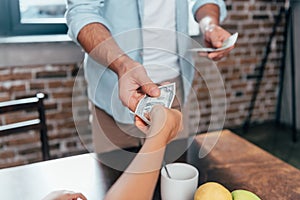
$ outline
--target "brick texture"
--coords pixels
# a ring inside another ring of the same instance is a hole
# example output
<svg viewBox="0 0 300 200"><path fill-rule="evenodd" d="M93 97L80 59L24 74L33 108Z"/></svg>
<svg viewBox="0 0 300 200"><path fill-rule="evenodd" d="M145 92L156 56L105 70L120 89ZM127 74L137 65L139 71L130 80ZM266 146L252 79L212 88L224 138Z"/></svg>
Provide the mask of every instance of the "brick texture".
<svg viewBox="0 0 300 200"><path fill-rule="evenodd" d="M224 128L229 128L241 126L244 122L247 115L250 102L253 92L259 66L262 60L266 49L266 45L270 37L275 17L283 5L283 1L234 0L225 0L229 14L222 25L232 33L239 32L239 37L235 48L227 58L215 63L223 79L226 96L226 116L224 124ZM252 122L261 122L275 119L278 86L279 80L279 72L283 48L283 41L284 19L277 28L277 33L273 40L269 57L267 62L263 79L257 98L252 118ZM197 74L193 86L194 91L198 91L197 98L192 100L192 104L198 104L201 113L200 117L191 115L191 125L194 129L198 127L198 132L206 132L211 121L215 117L212 111L211 103L212 99L206 94L207 90L207 85L204 80L210 79L211 73L207 68L211 67L212 63L207 64L203 64L203 59L195 55ZM202 38L194 38L198 41Z"/></svg>
<svg viewBox="0 0 300 200"><path fill-rule="evenodd" d="M226 106L224 128L241 126L246 118L255 83L255 78L259 69L257 67L262 60L274 21L274 17L278 12L284 1L241 0L225 0L229 13L222 25L232 33L239 32L239 37L235 48L227 58L215 63L195 55L196 71L195 80L193 84L193 90L196 95L191 100L190 126L198 132L204 132L218 127L224 123L220 118L219 107ZM77 73L81 64L75 63L71 64L31 66L17 67L9 66L0 68L0 101L15 99L31 96L38 92L45 92L48 96L45 101L49 140L52 158L57 158L86 152L87 148L92 149L91 145L92 141L88 119L88 101L86 95L86 84L82 73ZM253 114L252 122L260 122L274 119L276 108L280 63L283 47L283 37L284 21L280 26L272 44L272 49L269 57ZM41 161L39 134L36 130L17 135L4 137L0 137L0 168L8 167ZM30 119L34 117L34 113L28 112L0 115L0 124L12 123L24 119ZM223 88L219 81L219 75L224 84ZM75 128L74 117L78 126ZM72 102L75 106L72 112ZM196 111L200 109L200 116ZM201 38L195 37L194 39L201 40ZM76 84L75 90L73 91L74 84Z"/></svg>
<svg viewBox="0 0 300 200"><path fill-rule="evenodd" d="M88 101L86 95L86 84L82 73L77 76L77 72L82 64L79 63L65 65L52 65L32 66L14 67L10 66L0 68L0 75L0 85L1 101L5 101L11 99L18 99L35 95L38 92L43 92L47 94L47 98L45 101L47 124L51 158L57 158L82 153L87 151L84 145L82 145L82 138L87 146L91 144L90 127L88 120ZM8 167L41 161L42 157L40 147L39 131L30 131L20 134L0 137L0 168ZM29 120L37 117L37 113L30 111L23 111L0 115L0 124L6 124L13 123L24 120ZM79 137L75 126L73 116L76 117L76 122L84 127L85 131L83 137ZM76 86L76 96L72 96L74 83ZM76 108L72 114L72 103L76 105ZM87 134L89 139L85 138Z"/></svg>

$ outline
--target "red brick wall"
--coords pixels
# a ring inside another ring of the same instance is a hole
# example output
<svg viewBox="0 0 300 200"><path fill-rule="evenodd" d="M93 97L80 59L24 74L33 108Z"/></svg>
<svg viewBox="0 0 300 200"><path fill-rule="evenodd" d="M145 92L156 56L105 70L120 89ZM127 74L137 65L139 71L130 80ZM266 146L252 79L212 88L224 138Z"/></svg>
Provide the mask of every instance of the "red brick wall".
<svg viewBox="0 0 300 200"><path fill-rule="evenodd" d="M73 112L77 118L80 125L85 127L85 132L81 131L81 137L86 143L90 143L90 139L88 119L88 113L86 91L86 85L82 73L77 73L81 64L72 64L68 65L50 65L38 66L4 67L0 68L0 93L1 101L12 99L17 99L32 96L38 92L43 92L47 94L47 98L45 102L49 141L51 151L50 153L53 158L62 157L81 153L86 151L79 138L75 127L72 112L72 93L75 97L73 103L77 109ZM34 162L41 160L39 134L36 130L25 133L3 137L0 137L0 168ZM6 124L31 119L38 115L34 112L17 112L10 114L0 115L0 124ZM73 91L73 86L76 79L76 84Z"/></svg>
<svg viewBox="0 0 300 200"><path fill-rule="evenodd" d="M228 17L222 25L232 33L239 32L239 37L236 47L229 56L216 64L225 84L225 90L227 99L226 110L225 127L234 127L239 126L244 122L252 95L257 67L261 61L274 23L274 17L278 12L284 1L254 0L226 0L228 11ZM19 98L33 95L39 91L44 92L49 96L46 100L46 113L51 150L51 155L56 158L81 153L86 151L79 138L76 131L72 114L72 91L76 75L80 65L75 62L68 65L50 65L15 67L9 66L0 68L0 101ZM267 63L264 78L258 96L253 115L253 121L262 121L274 119L280 62L282 54L283 38L283 24L281 24L272 44L272 49ZM30 131L29 135L25 133L17 136L0 137L0 168L40 161L39 138L38 133ZM207 61L196 57L196 67L201 76L197 73L193 88L197 93L197 99L192 100L191 110L194 111L197 100L201 114L200 118L191 111L191 127L200 127L199 132L205 132L210 122L211 117L216 117L212 113L209 95L204 78L213 84L215 80L215 73L206 65ZM76 108L75 115L79 120L81 137L90 148L91 143L90 128L88 124L88 114L86 92L86 85L80 72L76 82L74 103ZM33 113L26 113L0 116L0 124L14 122L24 118L28 119L32 117Z"/></svg>
<svg viewBox="0 0 300 200"><path fill-rule="evenodd" d="M216 63L225 83L226 98L227 102L225 127L234 127L241 126L246 118L256 79L256 75L258 71L258 67L262 61L266 46L271 34L275 16L278 14L280 9L283 5L285 1L253 0L226 0L228 15L226 19L223 23L223 26L232 33L238 32L239 36L236 47L228 57ZM279 71L283 49L284 35L284 19L277 29L277 33L272 42L270 55L266 65L265 72L257 98L252 118L252 122L261 122L274 119L276 110L278 84L279 80ZM199 132L205 132L211 116L211 103L207 93L207 89L202 77L198 74L194 83L194 90L198 92L198 100L200 107L201 116L200 125L196 119L191 120L192 126L200 126ZM211 75L210 71L203 65L203 61L200 57L195 57L197 70L209 80Z"/></svg>

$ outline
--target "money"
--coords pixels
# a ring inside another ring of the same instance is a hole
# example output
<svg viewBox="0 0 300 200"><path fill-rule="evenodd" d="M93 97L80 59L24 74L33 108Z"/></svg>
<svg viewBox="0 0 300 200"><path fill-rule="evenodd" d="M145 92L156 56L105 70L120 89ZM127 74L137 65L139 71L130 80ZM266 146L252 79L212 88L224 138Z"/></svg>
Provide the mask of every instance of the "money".
<svg viewBox="0 0 300 200"><path fill-rule="evenodd" d="M189 49L189 51L194 52L212 52L224 50L232 46L236 43L238 37L238 33L234 33L236 34L231 35L228 39L223 42L222 47L218 48L204 48L206 47L200 48L195 48Z"/></svg>
<svg viewBox="0 0 300 200"><path fill-rule="evenodd" d="M161 93L159 97L151 97L147 95L144 96L139 102L135 111L135 114L140 117L143 121L150 125L151 123L147 118L146 114L150 113L151 110L154 105L160 105L164 106L168 108L171 108L175 95L176 91L176 84L174 83L170 83L172 84L168 84L160 86L159 85L160 93Z"/></svg>

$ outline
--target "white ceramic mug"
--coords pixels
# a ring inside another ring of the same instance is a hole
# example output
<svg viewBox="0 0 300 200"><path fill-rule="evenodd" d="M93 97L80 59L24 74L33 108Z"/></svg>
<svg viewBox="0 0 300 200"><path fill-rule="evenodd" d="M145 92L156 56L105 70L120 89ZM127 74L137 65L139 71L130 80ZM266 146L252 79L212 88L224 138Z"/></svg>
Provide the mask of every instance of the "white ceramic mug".
<svg viewBox="0 0 300 200"><path fill-rule="evenodd" d="M171 178L172 179L168 178L167 174L164 168L161 169L161 194L162 200L193 200L194 194L197 188L198 184L198 180L199 174L197 169L193 166L189 164L183 163L170 163L172 164L167 164L166 166Z"/></svg>

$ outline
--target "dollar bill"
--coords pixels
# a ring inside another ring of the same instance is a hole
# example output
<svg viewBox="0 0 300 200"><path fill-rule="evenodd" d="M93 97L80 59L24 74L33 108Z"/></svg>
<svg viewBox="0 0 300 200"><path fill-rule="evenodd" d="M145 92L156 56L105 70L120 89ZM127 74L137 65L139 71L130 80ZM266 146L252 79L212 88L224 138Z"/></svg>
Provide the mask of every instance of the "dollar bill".
<svg viewBox="0 0 300 200"><path fill-rule="evenodd" d="M232 35L226 40L225 40L220 48L204 48L206 47L199 48L195 48L189 49L189 51L194 52L212 52L224 50L233 46L236 42L238 38L238 33L236 33Z"/></svg>
<svg viewBox="0 0 300 200"><path fill-rule="evenodd" d="M150 125L152 123L147 119L147 115L151 110L154 105L160 105L164 106L168 108L171 108L173 101L175 97L176 89L176 84L174 83L170 83L172 84L168 84L160 86L159 85L160 93L161 93L159 97L151 97L147 95L144 96L139 102L135 111L135 114L140 117L143 121Z"/></svg>

